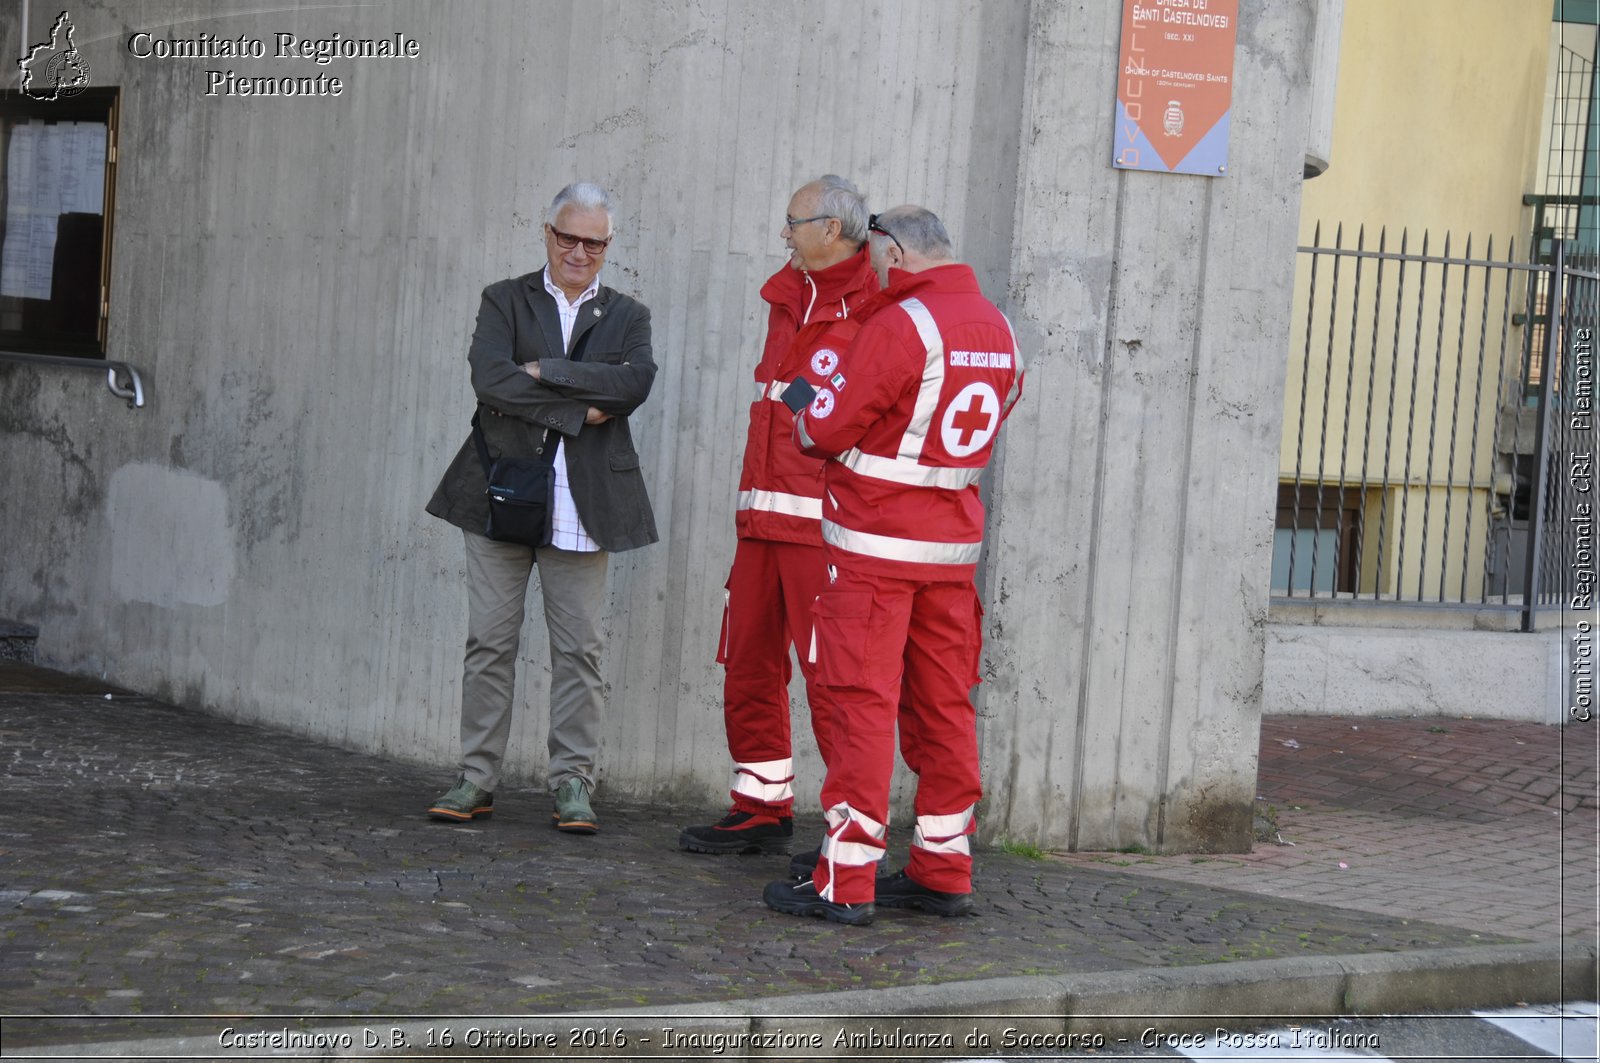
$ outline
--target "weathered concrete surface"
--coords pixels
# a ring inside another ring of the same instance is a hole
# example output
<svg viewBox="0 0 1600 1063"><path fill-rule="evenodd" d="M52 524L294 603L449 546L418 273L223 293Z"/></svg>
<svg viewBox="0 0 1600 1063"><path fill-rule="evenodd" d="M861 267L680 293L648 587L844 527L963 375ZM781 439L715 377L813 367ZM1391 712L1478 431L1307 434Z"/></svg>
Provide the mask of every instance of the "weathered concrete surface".
<svg viewBox="0 0 1600 1063"><path fill-rule="evenodd" d="M1237 850L1248 846L1268 590L1259 575L1269 561L1282 377L1312 54L1315 4L1244 4L1241 9L1229 176L1206 180L1110 170L1104 159L1114 131L1105 99L1115 78L1117 5L1038 5L1033 7L1021 185L1011 297L1020 340L1031 356L1027 398L1010 422L1003 488L995 497L986 754L1008 832L1072 847Z"/></svg>
<svg viewBox="0 0 1600 1063"><path fill-rule="evenodd" d="M1388 628L1287 624L1269 624L1266 646L1263 712L1271 714L1373 716L1462 716L1558 724L1570 721L1561 664L1562 632L1434 631L1413 611L1413 626Z"/></svg>
<svg viewBox="0 0 1600 1063"><path fill-rule="evenodd" d="M1057 845L1239 848L1248 834L1286 314L1307 115L1315 0L1242 4L1229 176L1214 179L1117 173L1110 168L1118 31L1116 5L822 1L799 11L765 4L489 2L460 7L409 1L370 7L172 2L147 5L75 4L72 14L95 83L122 88L109 351L144 372L150 402L132 412L83 374L1 364L0 612L40 626L39 659L142 691L366 751L442 767L454 761L464 604L459 537L420 508L464 433L471 406L463 357L482 285L539 265L541 208L576 175L604 180L621 206L605 279L652 306L660 378L635 424L664 542L614 560L607 622L609 704L599 772L612 793L716 807L727 786L715 647L750 369L761 340L760 281L783 261L777 231L788 192L820 171L854 176L877 207L913 200L936 208L1017 326L1031 375L994 478L982 740L990 804L983 831ZM137 29L164 37L411 36L419 60L136 60L124 44ZM508 769L522 779L542 771L546 635L534 609ZM346 82L340 98L203 97L209 68L256 76L335 74ZM799 756L801 801L814 803L821 766L807 738ZM19 51L15 10L0 13L0 48Z"/></svg>

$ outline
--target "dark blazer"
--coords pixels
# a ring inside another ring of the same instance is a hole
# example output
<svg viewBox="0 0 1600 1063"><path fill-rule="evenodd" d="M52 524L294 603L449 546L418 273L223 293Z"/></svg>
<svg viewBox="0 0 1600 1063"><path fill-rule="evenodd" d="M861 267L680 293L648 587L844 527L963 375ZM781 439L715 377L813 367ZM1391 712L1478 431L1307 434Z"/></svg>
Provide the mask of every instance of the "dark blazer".
<svg viewBox="0 0 1600 1063"><path fill-rule="evenodd" d="M572 345L589 332L581 361L572 361L562 347L559 312L544 285L544 270L492 284L485 289L468 357L472 383L491 460L506 454L531 458L540 454L548 428L561 433L574 503L586 530L605 551L623 551L657 542L658 535L627 417L647 399L656 371L651 351L649 310L641 303L602 285L595 297L581 305L572 335ZM483 534L488 516L485 474L469 433L428 503L426 511L468 531ZM613 416L597 426L583 423L590 405ZM536 382L520 366L538 360L542 379Z"/></svg>

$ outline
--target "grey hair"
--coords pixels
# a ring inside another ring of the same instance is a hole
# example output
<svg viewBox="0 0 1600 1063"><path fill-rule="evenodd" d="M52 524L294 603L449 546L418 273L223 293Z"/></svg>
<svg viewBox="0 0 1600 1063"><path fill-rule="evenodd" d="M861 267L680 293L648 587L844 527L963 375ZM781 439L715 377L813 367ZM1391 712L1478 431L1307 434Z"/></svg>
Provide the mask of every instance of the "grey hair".
<svg viewBox="0 0 1600 1063"><path fill-rule="evenodd" d="M567 206L572 206L585 210L602 210L607 215L608 237L613 229L613 210L611 198L604 188L594 182L580 181L569 184L558 192L552 201L546 215L545 222L553 227L560 212Z"/></svg>
<svg viewBox="0 0 1600 1063"><path fill-rule="evenodd" d="M878 226L889 231L904 249L931 259L954 259L954 249L946 228L937 216L925 208L913 205L904 205L888 209L877 217Z"/></svg>
<svg viewBox="0 0 1600 1063"><path fill-rule="evenodd" d="M866 240L868 233L868 212L865 199L854 183L838 175L826 174L815 182L820 186L819 208L823 214L841 221L841 239L859 244Z"/></svg>

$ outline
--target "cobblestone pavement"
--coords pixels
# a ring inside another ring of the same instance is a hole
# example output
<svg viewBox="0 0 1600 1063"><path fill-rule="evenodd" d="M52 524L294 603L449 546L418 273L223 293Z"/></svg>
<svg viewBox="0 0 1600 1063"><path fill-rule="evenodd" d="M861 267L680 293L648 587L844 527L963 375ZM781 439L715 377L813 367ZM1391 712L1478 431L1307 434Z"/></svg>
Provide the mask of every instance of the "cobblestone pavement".
<svg viewBox="0 0 1600 1063"><path fill-rule="evenodd" d="M1115 867L1128 873L1376 913L1542 940L1568 935L1596 940L1597 784L1597 728L1593 725L1548 726L1536 724L1447 718L1357 719L1334 717L1269 717L1263 720L1258 792L1275 811L1281 843L1258 844L1251 854L1196 858L1074 853L1059 859L1070 867Z"/></svg>
<svg viewBox="0 0 1600 1063"><path fill-rule="evenodd" d="M1252 959L1444 948L1539 936L1549 929L1485 914L1475 922L1442 905L1367 904L1383 873L1368 867L1376 833L1343 839L1336 832L1359 817L1395 825L1386 853L1429 857L1418 873L1436 883L1448 875L1440 861L1470 850L1466 865L1494 863L1515 842L1517 874L1558 874L1561 817L1571 792L1509 770L1481 789L1446 765L1428 776L1472 797L1440 803L1421 789L1383 808L1368 803L1395 730L1366 722L1339 770L1309 770L1330 760L1320 744L1348 721L1268 721L1261 777L1294 848L1267 846L1240 858L1027 858L986 850L977 857L978 918L950 920L885 910L871 928L849 928L774 914L759 901L762 885L785 871L782 857L715 858L678 852L677 830L699 812L630 805L596 795L604 831L590 838L551 831L548 796L525 788L500 791L494 819L461 826L429 822L421 812L449 775L206 715L8 663L0 665L0 755L11 816L0 827L0 984L6 1046L174 1033L196 1024L157 1017L233 1014L359 1016L567 1013L1025 975L1162 968ZM1463 767L1462 748L1495 751L1479 777L1534 752L1547 772L1551 729L1452 724L1416 755ZM1547 826L1531 843L1523 816ZM1453 839L1457 853L1419 847Z"/></svg>

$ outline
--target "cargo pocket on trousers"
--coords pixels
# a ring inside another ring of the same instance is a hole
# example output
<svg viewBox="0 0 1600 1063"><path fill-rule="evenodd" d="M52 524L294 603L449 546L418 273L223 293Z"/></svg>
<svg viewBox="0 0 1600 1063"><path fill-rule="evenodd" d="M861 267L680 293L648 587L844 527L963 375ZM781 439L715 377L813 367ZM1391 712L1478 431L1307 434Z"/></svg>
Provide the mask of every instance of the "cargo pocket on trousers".
<svg viewBox="0 0 1600 1063"><path fill-rule="evenodd" d="M848 687L861 685L865 670L873 596L870 591L835 592L826 590L817 600L813 612L813 640L816 656L816 677L825 686Z"/></svg>
<svg viewBox="0 0 1600 1063"><path fill-rule="evenodd" d="M972 600L973 617L969 631L968 659L970 663L970 677L968 681L969 691L981 683L981 660L983 636L983 619L985 611L978 597L974 594Z"/></svg>

